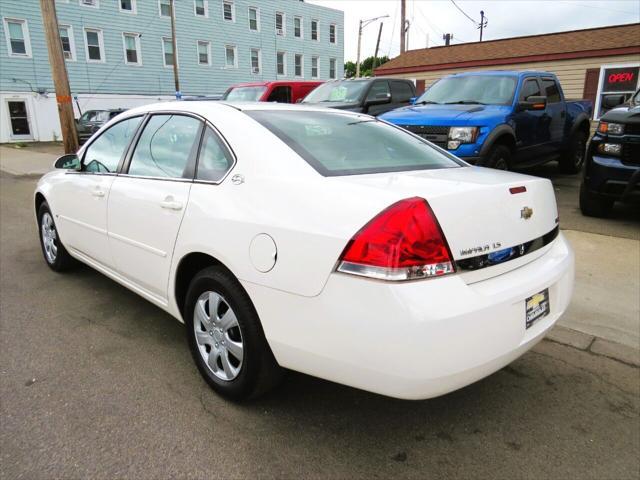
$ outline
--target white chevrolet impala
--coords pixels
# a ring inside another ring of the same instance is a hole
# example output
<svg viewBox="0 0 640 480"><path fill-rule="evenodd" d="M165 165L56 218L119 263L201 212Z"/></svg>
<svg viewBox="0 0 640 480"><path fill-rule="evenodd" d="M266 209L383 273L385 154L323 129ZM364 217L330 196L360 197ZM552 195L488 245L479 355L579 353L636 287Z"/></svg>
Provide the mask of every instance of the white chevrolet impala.
<svg viewBox="0 0 640 480"><path fill-rule="evenodd" d="M228 398L239 399L260 395L279 380L283 367L366 390L404 399L424 399L459 389L504 367L540 341L567 308L573 288L574 255L558 226L558 214L552 184L547 180L508 172L472 167L411 133L365 115L325 109L273 104L229 104L214 102L179 102L148 106L127 111L106 124L75 154L58 159L57 169L40 179L35 194L35 208L44 258L53 271L65 270L78 260L117 281L185 323L189 345L199 371L212 388Z"/></svg>

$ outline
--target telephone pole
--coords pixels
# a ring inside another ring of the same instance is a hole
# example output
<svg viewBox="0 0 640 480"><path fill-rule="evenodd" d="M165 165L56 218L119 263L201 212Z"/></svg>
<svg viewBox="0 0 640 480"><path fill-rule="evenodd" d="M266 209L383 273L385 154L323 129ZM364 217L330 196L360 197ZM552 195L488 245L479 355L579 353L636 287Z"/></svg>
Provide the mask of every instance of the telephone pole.
<svg viewBox="0 0 640 480"><path fill-rule="evenodd" d="M484 11L481 10L480 12L481 16L481 20L479 25L480 33L480 42L482 42L483 36L483 30L486 26Z"/></svg>
<svg viewBox="0 0 640 480"><path fill-rule="evenodd" d="M75 153L78 149L78 141L71 94L67 72L60 39L59 30L55 7L55 2L50 0L40 0L41 9L46 40L47 42L49 59L51 66L53 80L54 84L65 153Z"/></svg>
<svg viewBox="0 0 640 480"><path fill-rule="evenodd" d="M401 0L401 17L400 21L401 25L400 34L401 32L400 49L400 54L405 53L405 43L406 13L406 0Z"/></svg>
<svg viewBox="0 0 640 480"><path fill-rule="evenodd" d="M360 64L361 44L362 30L368 25L380 19L390 17L388 15L381 16L365 20L360 20L359 24L358 39L357 50L356 73L355 77L358 78L360 77Z"/></svg>
<svg viewBox="0 0 640 480"><path fill-rule="evenodd" d="M179 76L177 56L177 42L176 35L175 12L175 0L170 0L171 16L171 24L172 38L173 60L173 66L175 89L175 94L177 100L181 99L181 94L179 80Z"/></svg>
<svg viewBox="0 0 640 480"><path fill-rule="evenodd" d="M373 61L372 72L374 72L377 65L377 63L379 48L381 37L382 30L383 26L383 22L381 22L379 27L379 31L377 39L376 47Z"/></svg>

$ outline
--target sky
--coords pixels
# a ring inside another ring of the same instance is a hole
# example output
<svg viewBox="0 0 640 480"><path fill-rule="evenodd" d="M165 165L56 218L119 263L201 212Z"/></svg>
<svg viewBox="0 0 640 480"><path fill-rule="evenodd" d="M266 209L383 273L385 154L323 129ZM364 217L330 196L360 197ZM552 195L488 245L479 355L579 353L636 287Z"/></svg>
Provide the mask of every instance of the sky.
<svg viewBox="0 0 640 480"><path fill-rule="evenodd" d="M629 23L640 22L640 0L454 0L455 4L450 0L407 0L407 18L411 23L409 31L409 49L415 49L434 46L444 45L443 33L453 33L453 44L479 41L479 31L476 26L480 19L480 10L484 10L489 23L483 34L483 40L487 40ZM379 56L387 55L393 57L398 55L400 43L400 0L306 0L307 2L345 11L345 60L356 61L358 27L359 21L385 15L390 16L381 20L384 24L381 39ZM379 22L373 22L363 29L361 58L374 55ZM465 16L455 5L459 6L474 22Z"/></svg>

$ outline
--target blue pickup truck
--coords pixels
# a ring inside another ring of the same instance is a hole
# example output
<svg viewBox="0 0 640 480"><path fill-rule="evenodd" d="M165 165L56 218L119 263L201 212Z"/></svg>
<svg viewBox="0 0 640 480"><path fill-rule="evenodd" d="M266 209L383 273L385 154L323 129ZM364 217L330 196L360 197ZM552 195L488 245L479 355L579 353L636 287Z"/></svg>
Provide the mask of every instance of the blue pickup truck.
<svg viewBox="0 0 640 480"><path fill-rule="evenodd" d="M404 128L472 164L500 169L531 166L556 159L563 173L579 173L584 161L592 111L592 102L585 100L566 100L555 74L536 71L485 71L449 75L437 81L412 105L383 114L380 118Z"/></svg>

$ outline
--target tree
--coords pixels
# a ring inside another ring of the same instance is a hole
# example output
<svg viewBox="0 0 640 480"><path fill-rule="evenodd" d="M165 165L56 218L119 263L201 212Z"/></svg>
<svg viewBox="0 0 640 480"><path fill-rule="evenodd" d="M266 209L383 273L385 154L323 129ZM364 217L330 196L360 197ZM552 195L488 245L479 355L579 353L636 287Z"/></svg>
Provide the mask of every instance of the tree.
<svg viewBox="0 0 640 480"><path fill-rule="evenodd" d="M360 69L360 74L362 77L373 76L373 65L374 57L370 56L365 59L361 62ZM344 66L344 74L345 78L350 78L355 77L356 69L356 63L349 61L347 61ZM387 55L382 57L378 57L376 63L376 68L387 62L389 59Z"/></svg>

